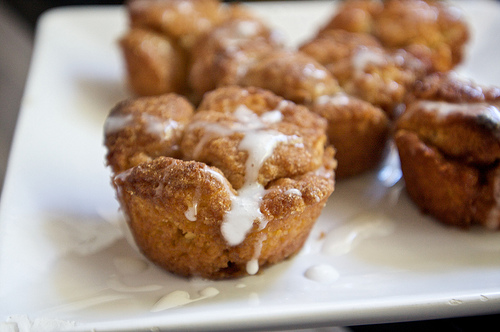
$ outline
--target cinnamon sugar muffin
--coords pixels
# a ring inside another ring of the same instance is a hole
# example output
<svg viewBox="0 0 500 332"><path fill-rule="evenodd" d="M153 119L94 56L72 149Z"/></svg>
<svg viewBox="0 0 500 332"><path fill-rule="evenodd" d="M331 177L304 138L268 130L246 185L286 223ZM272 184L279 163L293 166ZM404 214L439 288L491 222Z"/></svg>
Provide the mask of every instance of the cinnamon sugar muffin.
<svg viewBox="0 0 500 332"><path fill-rule="evenodd" d="M332 96L322 96L309 106L311 110L327 120L327 132L328 142L335 147L338 164L335 174L337 179L341 179L354 176L377 167L385 155L387 142L390 134L391 122L383 110L365 101L341 92Z"/></svg>
<svg viewBox="0 0 500 332"><path fill-rule="evenodd" d="M460 9L445 1L423 0L388 0L382 1L360 0L349 0L344 2L322 30L341 29L352 32L358 32L371 34L379 40L384 47L392 49L404 49L420 59L433 71L446 71L453 68L462 61L464 54L464 47L469 38L467 23Z"/></svg>
<svg viewBox="0 0 500 332"><path fill-rule="evenodd" d="M126 68L127 82L131 90L136 94L142 96L158 95L171 92L182 93L186 93L186 86L187 64L185 52L175 43L170 39L156 32L139 28L135 28L130 30L120 39L119 43Z"/></svg>
<svg viewBox="0 0 500 332"><path fill-rule="evenodd" d="M188 76L188 82L193 92L195 100L201 100L203 94L220 86L239 84L250 66L259 61L261 57L275 49L283 46L282 36L276 31L270 28L257 19L253 18L239 18L226 21L203 35L191 51L191 64Z"/></svg>
<svg viewBox="0 0 500 332"><path fill-rule="evenodd" d="M300 50L308 54L316 59L327 68L338 81L340 86L349 94L360 98L383 109L393 119L397 108L402 102L405 96L411 88L416 80L426 74L428 69L423 62L401 49L393 51L386 50L373 36L361 33L350 32L343 30L326 30L311 40L301 45Z"/></svg>
<svg viewBox="0 0 500 332"><path fill-rule="evenodd" d="M108 151L106 156L107 162L115 174L144 162L149 161L159 156L179 157L179 147L184 127L190 120L194 111L193 107L184 97L174 94L169 94L152 97L142 97L123 101L117 104L111 111L106 120L104 128L105 138L105 144Z"/></svg>
<svg viewBox="0 0 500 332"><path fill-rule="evenodd" d="M193 44L199 35L204 33L220 23L226 18L228 14L225 7L221 6L221 2L217 0L170 0L166 1L156 0L129 0L127 3L127 11L131 28L140 28L155 31L171 39L176 42L182 47L189 49Z"/></svg>
<svg viewBox="0 0 500 332"><path fill-rule="evenodd" d="M118 189L121 206L129 220L129 224L137 244L143 253L152 261L170 272L184 276L196 276L212 279L232 278L256 273L259 269L279 262L293 255L302 247L333 188L333 178L331 172L311 172L292 178L282 178L270 184L256 206L250 206L251 213L239 211L233 207L240 200L245 200L244 195L235 192L222 174L216 169L199 162L160 157L151 162L137 166L117 176L114 182ZM240 225L234 226L236 219Z"/></svg>
<svg viewBox="0 0 500 332"><path fill-rule="evenodd" d="M321 96L334 94L340 90L337 80L331 75L329 71L312 57L300 52L289 51L285 50L276 50L265 55L257 62L249 68L240 82L242 86L256 86L270 90L286 99L299 103L308 103Z"/></svg>
<svg viewBox="0 0 500 332"><path fill-rule="evenodd" d="M453 68L462 61L464 54L464 47L469 38L469 32L467 23L460 9L446 1L422 0L388 0L382 1L360 0L348 0L343 2L338 10L321 30L340 29L352 32L367 33L376 37L384 47L392 49L404 49L420 59L433 71L447 71Z"/></svg>
<svg viewBox="0 0 500 332"><path fill-rule="evenodd" d="M325 120L301 106L261 89L230 86L216 90L206 95L195 115L185 114L189 119L181 134L180 150L171 146L177 157L167 154L147 159L139 164L115 173L113 181L120 204L139 248L150 260L169 271L184 276L197 276L213 279L229 278L258 273L259 268L279 262L295 254L302 246L334 187L334 170L336 166L333 148L326 147ZM120 144L109 144L110 135L105 136L110 155L121 150ZM138 136L144 131L141 125L125 126ZM138 145L135 151L140 151L142 146Z"/></svg>
<svg viewBox="0 0 500 332"><path fill-rule="evenodd" d="M372 35L366 33L356 32L352 32L340 29L327 29L320 32L311 39L299 46L299 50L311 56L320 63L325 65L333 64L353 56L358 48L363 47L383 48L382 44Z"/></svg>
<svg viewBox="0 0 500 332"><path fill-rule="evenodd" d="M224 173L235 189L239 189L249 182L257 182L265 186L276 178L289 177L313 171L322 165L326 137L325 133L326 121L319 116L310 112L306 107L292 103L266 90L250 87L245 89L237 86L221 87L207 94L185 130L181 144L185 159L201 161L217 167Z"/></svg>
<svg viewBox="0 0 500 332"><path fill-rule="evenodd" d="M444 223L461 227L479 224L491 229L500 229L499 165L500 149L500 89L493 87L483 87L451 73L433 75L417 83L413 96L409 99L407 109L398 121L395 136L395 141L399 152L403 174L409 195L422 210L434 216Z"/></svg>
<svg viewBox="0 0 500 332"><path fill-rule="evenodd" d="M384 10L384 0L345 0L340 3L339 7L330 19L320 31L342 29L350 32L363 33L369 34L373 31L376 17Z"/></svg>
<svg viewBox="0 0 500 332"><path fill-rule="evenodd" d="M172 92L189 95L188 74L192 49L208 33L216 27L230 20L257 20L245 7L238 5L226 5L217 0L132 0L127 2L127 11L130 25L129 29L122 37L119 43L124 59L128 83L132 92L138 96L157 95Z"/></svg>

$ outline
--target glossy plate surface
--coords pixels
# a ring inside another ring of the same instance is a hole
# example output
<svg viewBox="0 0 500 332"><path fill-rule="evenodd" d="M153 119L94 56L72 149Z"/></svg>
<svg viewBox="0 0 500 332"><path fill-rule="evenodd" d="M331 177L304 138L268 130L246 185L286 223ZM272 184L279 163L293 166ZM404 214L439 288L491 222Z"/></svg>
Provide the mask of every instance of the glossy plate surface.
<svg viewBox="0 0 500 332"><path fill-rule="evenodd" d="M151 265L129 245L122 232L122 222L109 180L110 171L104 166L103 125L107 113L115 103L127 97L121 59L116 42L126 28L125 11L120 7L70 7L49 12L40 21L31 69L19 119L1 204L0 217L0 327L36 327L40 330L69 329L134 330L158 327L168 330L285 328L325 325L345 325L423 319L500 312L500 234L474 228L467 232L445 227L420 214L406 194L394 159L379 171L339 183L303 250L295 257L256 276L230 281L187 280L170 275ZM500 20L500 7L493 1L461 2L474 33L466 61L460 70L480 83L500 85ZM297 43L312 35L333 10L331 2L254 3L250 4L258 13L286 32L291 43Z"/></svg>

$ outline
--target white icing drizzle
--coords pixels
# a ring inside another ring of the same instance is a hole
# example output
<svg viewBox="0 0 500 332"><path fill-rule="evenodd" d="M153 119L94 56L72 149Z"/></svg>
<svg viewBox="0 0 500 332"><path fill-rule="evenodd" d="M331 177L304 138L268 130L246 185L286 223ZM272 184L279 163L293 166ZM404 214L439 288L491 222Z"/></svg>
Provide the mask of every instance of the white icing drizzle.
<svg viewBox="0 0 500 332"><path fill-rule="evenodd" d="M169 140L173 135L175 130L181 127L177 121L170 119L163 119L157 116L145 113L140 114L140 119L144 124L143 129L150 134L158 137L162 140ZM118 114L116 115L111 115L106 119L104 127L105 134L111 134L121 130L131 125L134 121L134 114Z"/></svg>
<svg viewBox="0 0 500 332"><path fill-rule="evenodd" d="M330 283L337 280L339 277L339 272L335 268L330 265L326 264L320 264L309 267L304 273L305 277L311 280L322 283Z"/></svg>
<svg viewBox="0 0 500 332"><path fill-rule="evenodd" d="M208 142L216 137L227 136L237 133L245 134L239 145L239 149L247 152L248 156L245 165L245 180L237 195L231 195L231 209L225 214L221 229L222 235L229 245L234 246L241 244L257 221L259 229L264 229L268 223L259 208L266 190L258 181L258 175L263 164L273 153L277 145L283 142L299 145L303 144L301 138L295 135L289 136L268 128L270 124L275 124L283 121L283 115L279 109L285 107L288 103L280 103L277 109L258 115L244 105L240 105L234 110L233 115L236 120L230 127L209 123L195 123L190 126L202 125L205 131L193 152L195 159L199 156ZM256 248L256 256L247 264L247 271L251 274L258 272L258 257L260 253L260 248Z"/></svg>
<svg viewBox="0 0 500 332"><path fill-rule="evenodd" d="M242 50L244 45L249 39L254 38L258 35L259 31L259 23L255 21L247 20L240 20L242 21L237 21L235 26L233 26L229 34L227 35L225 29L220 30L219 35L219 39L221 44L227 53L236 59L238 59L239 65L243 64L249 60L249 58L246 53L246 52Z"/></svg>
<svg viewBox="0 0 500 332"><path fill-rule="evenodd" d="M258 33L259 29L259 23L254 21L248 20L244 21L242 21L238 22L237 26L237 30L236 30L239 36L242 37L247 38L255 36Z"/></svg>
<svg viewBox="0 0 500 332"><path fill-rule="evenodd" d="M274 110L265 113L260 116L262 117L260 117L263 122L271 124L272 123L277 123L281 122L283 118L283 114L278 110Z"/></svg>
<svg viewBox="0 0 500 332"><path fill-rule="evenodd" d="M288 189L285 193L287 195L296 195L301 197L302 196L302 192L298 189L294 188L292 188Z"/></svg>
<svg viewBox="0 0 500 332"><path fill-rule="evenodd" d="M357 51L353 56L351 61L356 74L360 74L363 73L368 65L371 64L379 66L383 66L387 63L387 59L384 57L383 53L377 52L376 50L365 47L360 47Z"/></svg>
<svg viewBox="0 0 500 332"><path fill-rule="evenodd" d="M331 231L325 238L322 250L325 254L337 256L349 253L363 240L374 237L381 237L390 235L394 230L395 226L393 221L383 214L377 213L365 212L356 216L355 216L344 225Z"/></svg>
<svg viewBox="0 0 500 332"><path fill-rule="evenodd" d="M272 154L276 146L281 142L287 142L291 137L271 131L254 131L247 133L240 143L239 148L248 152L248 157L246 163L245 186L250 186L257 182L259 172L261 167L264 163Z"/></svg>
<svg viewBox="0 0 500 332"><path fill-rule="evenodd" d="M328 73L324 70L317 67L313 64L309 63L304 66L303 71L304 76L309 77L320 80L326 78Z"/></svg>
<svg viewBox="0 0 500 332"><path fill-rule="evenodd" d="M491 120L493 122L500 122L500 112L497 107L486 103L461 103L461 104L442 101L421 101L417 104L418 108L428 112L434 112L441 117L445 117L452 113L469 113L474 112L474 114L480 114L484 117Z"/></svg>
<svg viewBox="0 0 500 332"><path fill-rule="evenodd" d="M194 10L194 9L193 5L191 1L182 1L177 3L176 10L180 13L184 14L185 15L191 14Z"/></svg>
<svg viewBox="0 0 500 332"><path fill-rule="evenodd" d="M189 206L187 210L184 213L186 217L189 221L196 221L197 219L197 212L198 202L194 201L192 206Z"/></svg>
<svg viewBox="0 0 500 332"><path fill-rule="evenodd" d="M247 262L246 269L247 273L251 275L254 275L258 272L259 268L259 264L258 260L260 256L262 248L263 242L267 237L264 236L263 235L259 241L258 240L255 247L253 256L251 260Z"/></svg>
<svg viewBox="0 0 500 332"><path fill-rule="evenodd" d="M190 206L189 205L184 213L185 217L190 221L194 221L193 222L197 220L198 209L198 205L200 198L201 194L200 190L196 190ZM211 170L206 165L203 170L207 172ZM212 173L217 174L217 173L213 171L210 173L212 176ZM219 181L222 179L218 178L216 179Z"/></svg>
<svg viewBox="0 0 500 332"><path fill-rule="evenodd" d="M314 174L320 177L327 179L333 178L334 175L332 171L327 169L322 165L317 169L314 172Z"/></svg>
<svg viewBox="0 0 500 332"><path fill-rule="evenodd" d="M224 185L226 190L231 196L233 195L230 187L228 182L225 177L221 174L215 171L206 165L205 166L203 169L204 171L208 173L213 177L217 179L217 181L218 181Z"/></svg>
<svg viewBox="0 0 500 332"><path fill-rule="evenodd" d="M238 245L245 239L246 235L251 229L256 220L259 224L261 230L265 227L266 222L260 210L260 205L266 189L257 181L259 172L262 166L269 156L271 156L276 146L281 142L289 141L291 137L266 128L269 123L276 123L282 120L282 116L277 116L277 112L281 114L278 110L265 113L260 117L242 104L234 112L239 124L244 125L239 128L239 132L244 132L245 135L238 147L242 150L247 151L248 155L246 163L245 181L243 187L238 190L238 195L233 197L231 210L225 216L221 229L225 239L231 245Z"/></svg>
<svg viewBox="0 0 500 332"><path fill-rule="evenodd" d="M350 102L349 96L348 96L344 93L341 92L334 95L323 95L319 97L314 102L318 105L325 105L327 104L339 106L344 106L349 104Z"/></svg>
<svg viewBox="0 0 500 332"><path fill-rule="evenodd" d="M251 259L251 260L247 262L246 266L246 270L249 275L255 275L258 271L259 270L259 266L258 259L254 258Z"/></svg>
<svg viewBox="0 0 500 332"><path fill-rule="evenodd" d="M163 119L159 117L145 113L141 114L141 119L145 124L145 128L146 132L150 134L158 137L162 140L168 140L173 136L174 130L178 129L180 125L177 121L170 119Z"/></svg>
<svg viewBox="0 0 500 332"><path fill-rule="evenodd" d="M255 221L259 222L260 228L264 228L266 223L265 219L260 210L260 204L265 192L264 187L257 183L246 186L239 190L238 195L232 196L232 201L231 210L224 216L224 220L221 226L221 231L225 239L229 245L234 246L242 243L245 239L247 234L251 229Z"/></svg>
<svg viewBox="0 0 500 332"><path fill-rule="evenodd" d="M105 122L104 127L104 131L106 135L111 134L123 129L124 128L132 123L134 118L133 114L115 114L117 115L112 115L108 116Z"/></svg>
<svg viewBox="0 0 500 332"><path fill-rule="evenodd" d="M192 299L189 293L185 291L178 290L170 293L164 296L159 300L158 300L150 311L153 312L158 312L169 309L181 306L202 300L209 298L214 297L220 293L219 290L213 287L207 287L199 292L199 297Z"/></svg>

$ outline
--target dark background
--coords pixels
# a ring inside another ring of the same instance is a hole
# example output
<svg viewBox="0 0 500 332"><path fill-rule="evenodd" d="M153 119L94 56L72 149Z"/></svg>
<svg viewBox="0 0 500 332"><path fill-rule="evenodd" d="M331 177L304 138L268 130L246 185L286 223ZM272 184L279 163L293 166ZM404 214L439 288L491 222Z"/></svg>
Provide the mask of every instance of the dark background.
<svg viewBox="0 0 500 332"><path fill-rule="evenodd" d="M106 1L98 0L86 0L88 1L80 0L32 0L0 0L6 3L10 7L26 21L32 29L35 29L36 22L41 13L47 10L55 7L71 5L102 5L123 4L125 1L115 0L110 0Z"/></svg>
<svg viewBox="0 0 500 332"><path fill-rule="evenodd" d="M379 332L384 331L388 332L399 331L409 332L424 331L441 331L445 332L452 331L500 331L500 314L495 315L491 315L432 320L427 320L415 322L410 322L383 324L374 325L354 326L348 327L355 332ZM22 20L24 25L28 27L28 32L34 35L37 21L40 15L47 10L55 7L73 5L114 5L123 4L124 0L109 0L105 1L99 0L86 0L88 1L68 0L35 1L29 0L0 0L0 4L4 3L12 12ZM500 308L497 309L500 313Z"/></svg>

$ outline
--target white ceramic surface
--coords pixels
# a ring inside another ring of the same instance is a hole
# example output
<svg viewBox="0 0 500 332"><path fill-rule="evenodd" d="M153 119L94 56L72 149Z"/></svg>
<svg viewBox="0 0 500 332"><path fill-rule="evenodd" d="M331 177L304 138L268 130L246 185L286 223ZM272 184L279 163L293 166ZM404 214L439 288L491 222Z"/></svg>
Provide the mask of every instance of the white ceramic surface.
<svg viewBox="0 0 500 332"><path fill-rule="evenodd" d="M399 174L396 160L388 160L387 166L379 171L339 183L303 250L294 258L264 271L260 275L229 281L188 280L173 276L155 267L139 255L127 242L109 178L110 172L104 165L103 122L110 108L128 95L123 83L123 66L116 42L126 27L125 13L121 7L69 7L44 14L39 26L31 69L19 119L0 208L0 329L39 330L148 330L159 327L167 330L289 328L388 322L500 312L500 234L474 228L467 232L448 228L421 214L407 197L402 180L396 183ZM490 1L460 2L470 20L473 36L467 60L459 70L481 83L500 85L500 67L497 60L500 56L500 6ZM332 12L331 2L252 3L252 7L286 32L292 44L307 38Z"/></svg>

